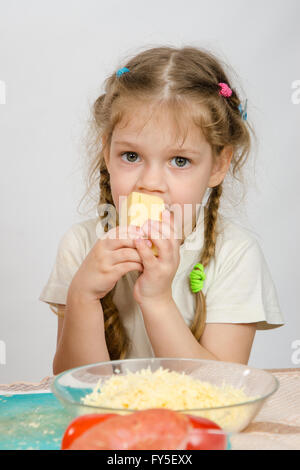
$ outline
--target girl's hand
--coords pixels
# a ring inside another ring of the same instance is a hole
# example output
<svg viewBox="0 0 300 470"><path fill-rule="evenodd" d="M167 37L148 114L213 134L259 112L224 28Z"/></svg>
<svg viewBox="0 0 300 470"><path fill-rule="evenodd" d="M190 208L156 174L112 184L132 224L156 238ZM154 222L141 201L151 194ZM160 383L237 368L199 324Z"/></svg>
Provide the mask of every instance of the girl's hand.
<svg viewBox="0 0 300 470"><path fill-rule="evenodd" d="M97 300L103 298L108 292L112 290L118 280L125 274L130 271L137 270L142 272L143 268L141 262L141 258L135 247L134 238L141 237L141 231L139 227L131 225L125 227L117 226L107 232L105 237L97 241L86 257L78 270L72 280L69 290L74 293L87 300Z"/></svg>
<svg viewBox="0 0 300 470"><path fill-rule="evenodd" d="M134 241L143 264L144 270L135 283L133 294L136 301L139 305L151 302L163 301L172 299L172 291L171 287L173 279L177 271L180 261L180 244L182 240L178 236L177 231L174 225L174 213L165 210L162 215L162 222L148 220L142 227L147 238L151 240L158 250L158 258L154 255L150 247L146 244L144 239L139 242L136 238Z"/></svg>

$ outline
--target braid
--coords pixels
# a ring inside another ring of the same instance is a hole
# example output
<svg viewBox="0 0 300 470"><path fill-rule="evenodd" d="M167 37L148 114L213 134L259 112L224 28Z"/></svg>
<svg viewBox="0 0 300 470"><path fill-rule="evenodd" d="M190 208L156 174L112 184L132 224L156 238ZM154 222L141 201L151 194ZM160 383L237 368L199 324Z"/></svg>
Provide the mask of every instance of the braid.
<svg viewBox="0 0 300 470"><path fill-rule="evenodd" d="M100 199L99 203L101 208L102 203L103 204L108 204L113 205L113 201L110 186L110 176L105 163L105 162L104 158L101 162L100 167L100 178L99 183L100 195ZM104 228L103 226L105 232L107 232L109 228L107 223ZM104 218L104 214L101 216L99 213L100 219Z"/></svg>
<svg viewBox="0 0 300 470"><path fill-rule="evenodd" d="M119 312L113 301L113 298L116 287L116 284L113 289L104 297L101 299L101 303L103 310L104 316L105 338L109 354L111 360L125 359L130 343L128 336L124 327L120 319Z"/></svg>
<svg viewBox="0 0 300 470"><path fill-rule="evenodd" d="M205 227L203 253L202 251L201 262L205 268L209 263L211 259L215 255L216 235L216 226L219 206L223 188L221 184L213 188L209 199L209 203L207 211L207 214L204 219ZM200 291L194 295L196 295L196 308L194 317L190 329L197 341L199 341L205 327L206 319L206 302L205 297L202 291Z"/></svg>
<svg viewBox="0 0 300 470"><path fill-rule="evenodd" d="M113 301L113 298L117 283L113 289L109 292L101 299L101 303L103 310L104 317L105 337L106 342L109 354L111 360L125 359L130 343L128 336L120 318L119 312ZM110 177L104 159L103 160L100 169L100 204L113 204L110 185ZM107 223L103 230L107 233L108 229ZM100 218L104 218L104 213Z"/></svg>

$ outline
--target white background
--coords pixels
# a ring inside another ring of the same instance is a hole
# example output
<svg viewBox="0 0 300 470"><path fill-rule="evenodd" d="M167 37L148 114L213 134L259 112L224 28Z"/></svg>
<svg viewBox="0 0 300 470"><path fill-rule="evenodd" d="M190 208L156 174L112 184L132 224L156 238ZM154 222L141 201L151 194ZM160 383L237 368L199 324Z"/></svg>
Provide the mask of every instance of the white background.
<svg viewBox="0 0 300 470"><path fill-rule="evenodd" d="M300 5L299 0L206 1L198 0L130 1L112 0L105 2L93 0L0 0L0 80L5 83L6 96L5 104L0 100L1 210L1 249L0 344L2 348L0 383L23 380L38 381L52 373L52 360L55 352L57 319L47 305L38 300L41 290L47 281L55 259L58 242L67 229L74 223L95 216L95 212L87 213L84 205L77 208L86 188L83 177L86 166L83 139L90 106L102 91L102 81L124 63L127 58L148 47L162 45L206 47L229 63L236 73L237 84L241 86L249 101L249 121L254 125L258 138L258 147L251 157L255 163L255 175L246 182L247 196L244 206L236 208L237 219L257 235L274 280L286 325L275 330L257 332L249 365L262 368L299 367L300 360L299 255L299 142L300 104L293 103L292 97L298 96L292 86L300 77Z"/></svg>

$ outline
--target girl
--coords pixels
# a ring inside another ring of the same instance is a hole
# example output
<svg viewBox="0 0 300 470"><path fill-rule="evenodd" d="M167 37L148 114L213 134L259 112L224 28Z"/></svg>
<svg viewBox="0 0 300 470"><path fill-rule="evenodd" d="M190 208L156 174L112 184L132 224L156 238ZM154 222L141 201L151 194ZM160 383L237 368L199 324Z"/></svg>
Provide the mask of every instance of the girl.
<svg viewBox="0 0 300 470"><path fill-rule="evenodd" d="M138 357L183 357L248 363L256 329L272 329L284 324L275 288L257 239L246 230L218 213L225 175L239 173L250 153L250 131L246 111L219 62L212 54L194 47L158 47L141 52L106 80L105 91L94 103L94 139L95 159L91 165L90 179L100 174L99 217L74 224L61 239L52 273L39 299L47 303L58 316L57 350L53 362L54 375L69 368L95 362ZM179 225L175 223L174 211L165 211L162 222L148 222L140 229L134 226L119 227L120 197L129 195L133 191L161 197L167 206L192 207L191 230L181 238L176 236ZM104 204L116 209L116 224L110 227L102 209ZM153 243L159 251L156 257L150 247Z"/></svg>

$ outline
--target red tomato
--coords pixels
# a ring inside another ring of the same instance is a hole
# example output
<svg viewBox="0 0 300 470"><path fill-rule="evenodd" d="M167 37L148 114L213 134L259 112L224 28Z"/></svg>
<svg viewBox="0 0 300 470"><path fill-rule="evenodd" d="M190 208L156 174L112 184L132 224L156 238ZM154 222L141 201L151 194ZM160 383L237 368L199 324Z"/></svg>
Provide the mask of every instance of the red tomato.
<svg viewBox="0 0 300 470"><path fill-rule="evenodd" d="M64 433L61 446L61 449L64 450L68 449L75 439L76 439L80 436L86 431L96 424L98 424L113 416L116 416L116 414L101 414L95 413L97 414L92 414L82 415L78 417L71 421Z"/></svg>
<svg viewBox="0 0 300 470"><path fill-rule="evenodd" d="M155 450L171 450L175 449L190 450L225 450L227 445L226 435L217 424L207 419L160 408L156 409L140 410L129 415L107 414L97 414L80 416L71 422L64 435L61 449L84 450L140 450L144 449ZM220 434L210 434L208 429L220 431Z"/></svg>
<svg viewBox="0 0 300 470"><path fill-rule="evenodd" d="M189 439L187 443L186 450L225 450L227 446L227 438L225 433L223 433L221 427L214 422L205 418L189 415L187 415L192 425L192 429L189 434ZM213 430L219 431L218 433L214 433ZM209 430L213 431L210 434Z"/></svg>
<svg viewBox="0 0 300 470"><path fill-rule="evenodd" d="M177 449L184 449L187 438L187 434L190 427L188 418L183 414L175 412L170 409L154 409L142 410L126 415L118 415L93 426L76 439L69 447L70 450L139 450L146 449L154 450Z"/></svg>

